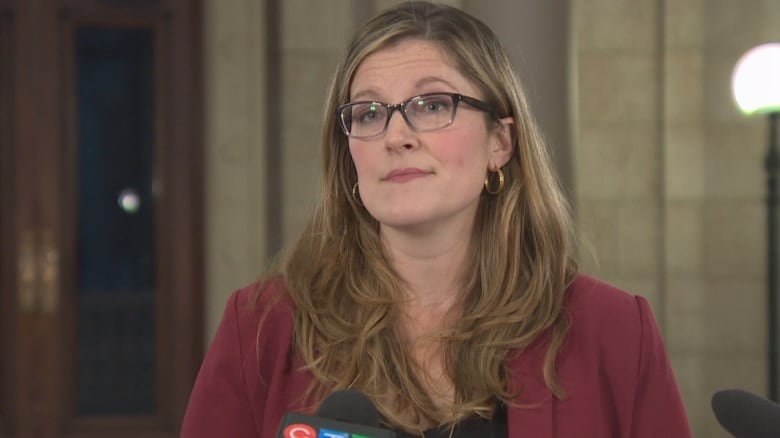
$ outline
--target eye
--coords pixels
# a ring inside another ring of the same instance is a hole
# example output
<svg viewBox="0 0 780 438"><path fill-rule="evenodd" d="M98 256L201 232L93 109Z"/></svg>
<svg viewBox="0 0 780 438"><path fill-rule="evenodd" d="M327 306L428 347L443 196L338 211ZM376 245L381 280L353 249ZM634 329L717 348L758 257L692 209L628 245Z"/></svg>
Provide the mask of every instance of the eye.
<svg viewBox="0 0 780 438"><path fill-rule="evenodd" d="M449 112L452 104L452 102L448 95L437 95L435 96L426 96L415 101L413 105L413 111L420 113L434 113Z"/></svg>
<svg viewBox="0 0 780 438"><path fill-rule="evenodd" d="M353 110L353 119L362 124L368 124L382 119L382 107L374 103L367 104L357 105Z"/></svg>

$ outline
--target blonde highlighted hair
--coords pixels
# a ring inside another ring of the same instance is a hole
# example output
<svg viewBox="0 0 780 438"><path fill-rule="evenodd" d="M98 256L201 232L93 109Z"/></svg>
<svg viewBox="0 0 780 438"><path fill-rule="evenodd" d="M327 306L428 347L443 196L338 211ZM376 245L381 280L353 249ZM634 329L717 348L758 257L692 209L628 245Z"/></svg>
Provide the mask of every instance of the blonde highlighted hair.
<svg viewBox="0 0 780 438"><path fill-rule="evenodd" d="M298 241L288 249L277 268L295 305L295 347L316 379L311 390L317 401L333 389L356 388L370 397L390 427L419 432L423 425L451 423L472 414L490 417L498 400L510 404L515 397L508 382L507 358L549 331L544 370L545 382L559 398L565 394L556 377L554 359L567 331L567 320L561 309L565 291L577 271L572 258L573 234L567 204L555 178L543 140L531 116L521 86L510 61L493 32L484 23L453 7L414 0L384 11L360 28L350 42L329 89L321 141L323 170L322 192L314 213ZM351 192L357 179L346 136L340 131L335 107L350 100L349 90L355 71L367 55L407 39L418 39L436 43L502 116L514 117L512 158L502 169L506 177L505 189L495 196L482 192L473 229L467 283L459 302L462 312L455 327L438 337L444 348L446 371L454 386L455 412L442 414L424 389L423 380L398 336L405 285L393 269L379 238L379 226Z"/></svg>

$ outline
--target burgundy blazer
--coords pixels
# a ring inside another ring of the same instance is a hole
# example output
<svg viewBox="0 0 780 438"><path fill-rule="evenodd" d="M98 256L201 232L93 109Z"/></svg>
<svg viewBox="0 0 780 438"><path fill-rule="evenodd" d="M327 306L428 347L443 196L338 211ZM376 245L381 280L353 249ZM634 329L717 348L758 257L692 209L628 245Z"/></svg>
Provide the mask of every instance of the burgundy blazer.
<svg viewBox="0 0 780 438"><path fill-rule="evenodd" d="M545 345L539 340L508 364L512 389L523 388L520 403L534 404L530 407L508 406L508 429L510 437L553 438L593 437L658 438L688 438L691 434L684 408L658 329L646 300L626 293L586 276L579 276L567 290L564 307L571 321L571 326L557 361L559 377L568 397L557 400L545 385L542 372ZM303 362L291 347L293 336L293 304L286 295L271 309L258 332L262 317L266 311L269 289L284 292L281 281L268 285L254 306L251 301L252 286L239 290L231 296L216 335L205 357L190 397L181 432L181 438L247 437L274 438L281 418L285 412L302 410L300 396L312 380L311 373L301 370Z"/></svg>

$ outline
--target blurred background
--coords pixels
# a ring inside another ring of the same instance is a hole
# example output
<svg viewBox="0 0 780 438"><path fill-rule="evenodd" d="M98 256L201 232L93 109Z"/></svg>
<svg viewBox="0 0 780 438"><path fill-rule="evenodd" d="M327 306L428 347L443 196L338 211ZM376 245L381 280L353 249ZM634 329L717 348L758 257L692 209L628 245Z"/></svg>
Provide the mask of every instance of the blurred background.
<svg viewBox="0 0 780 438"><path fill-rule="evenodd" d="M196 372L232 291L257 279L277 251L299 233L317 197L320 168L318 142L326 89L348 36L360 23L394 1L363 0L0 0L0 437L174 437ZM780 40L780 2L767 0L447 0L482 19L494 29L513 58L546 137L580 229L595 251L596 260L583 253L583 271L648 299L661 328L696 437L727 437L713 417L708 401L715 390L738 387L769 397L767 278L767 187L764 160L769 134L766 116L742 116L731 96L731 72L741 55L755 45Z"/></svg>

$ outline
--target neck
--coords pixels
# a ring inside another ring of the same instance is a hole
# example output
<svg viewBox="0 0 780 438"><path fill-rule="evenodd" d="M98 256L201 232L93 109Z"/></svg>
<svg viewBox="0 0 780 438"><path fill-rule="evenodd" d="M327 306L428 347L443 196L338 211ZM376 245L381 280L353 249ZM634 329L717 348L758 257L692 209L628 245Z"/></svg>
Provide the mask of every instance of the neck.
<svg viewBox="0 0 780 438"><path fill-rule="evenodd" d="M446 233L442 232L425 236L404 234L396 231L387 231L382 233L382 241L387 250L394 268L408 286L408 305L414 308L432 308L449 307L455 302L463 286L465 278L465 265L470 246L470 235L466 233Z"/></svg>

